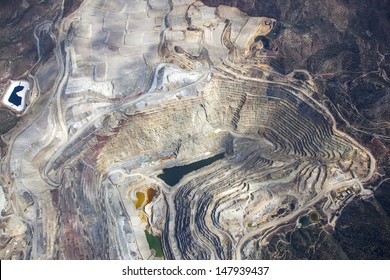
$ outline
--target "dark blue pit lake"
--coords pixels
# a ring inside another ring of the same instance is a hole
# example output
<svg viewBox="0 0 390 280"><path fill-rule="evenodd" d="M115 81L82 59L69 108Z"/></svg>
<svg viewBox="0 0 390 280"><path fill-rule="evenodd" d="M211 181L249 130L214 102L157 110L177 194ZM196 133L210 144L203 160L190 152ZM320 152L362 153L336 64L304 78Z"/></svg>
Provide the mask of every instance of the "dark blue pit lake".
<svg viewBox="0 0 390 280"><path fill-rule="evenodd" d="M13 90L13 91L10 96L8 100L10 102L16 106L20 106L22 101L22 97L21 97L16 94L24 89L24 87L22 86L16 86Z"/></svg>
<svg viewBox="0 0 390 280"><path fill-rule="evenodd" d="M220 159L224 158L224 152L213 157L202 160L186 165L180 166L176 166L171 168L163 169L163 173L157 176L157 177L161 179L167 184L170 186L173 186L179 182L185 175L189 173L197 170L201 168L209 165Z"/></svg>

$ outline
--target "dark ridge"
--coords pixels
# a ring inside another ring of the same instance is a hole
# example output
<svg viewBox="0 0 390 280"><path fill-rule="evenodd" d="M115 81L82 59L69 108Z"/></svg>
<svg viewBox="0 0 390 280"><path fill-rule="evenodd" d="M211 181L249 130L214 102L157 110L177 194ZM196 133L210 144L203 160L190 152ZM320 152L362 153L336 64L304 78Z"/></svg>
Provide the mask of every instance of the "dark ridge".
<svg viewBox="0 0 390 280"><path fill-rule="evenodd" d="M358 200L352 203L345 208L337 223L334 236L344 251L350 259L390 259L390 220L386 212L376 200L373 199L368 201L362 200Z"/></svg>
<svg viewBox="0 0 390 280"><path fill-rule="evenodd" d="M79 7L82 3L85 0L65 0L64 3L64 17L68 16L70 14L75 11L75 10L79 8Z"/></svg>
<svg viewBox="0 0 390 280"><path fill-rule="evenodd" d="M203 3L209 6L216 7L220 5L224 5L229 6L236 7L251 16L261 16L274 18L279 19L281 15L281 11L277 2L278 1L256 0L204 0Z"/></svg>
<svg viewBox="0 0 390 280"><path fill-rule="evenodd" d="M0 135L6 133L16 125L18 121L18 119L15 114L9 111L4 109L0 109Z"/></svg>

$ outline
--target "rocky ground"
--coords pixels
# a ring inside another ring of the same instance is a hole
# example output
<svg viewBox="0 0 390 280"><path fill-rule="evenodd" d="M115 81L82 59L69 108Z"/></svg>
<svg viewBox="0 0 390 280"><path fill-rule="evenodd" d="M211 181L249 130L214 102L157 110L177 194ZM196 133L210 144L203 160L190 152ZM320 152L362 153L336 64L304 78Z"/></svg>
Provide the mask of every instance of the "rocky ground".
<svg viewBox="0 0 390 280"><path fill-rule="evenodd" d="M146 242L145 230L161 238L165 258L324 259L374 259L389 258L390 231L389 136L390 16L387 9L390 1L261 1L257 0L229 1L205 0L205 4L216 7L222 4L236 7L253 18L233 9L219 8L217 12L198 3L189 8L190 0L154 1L90 1L73 17L39 36L39 47L33 29L45 20L55 21L70 14L82 2L77 0L62 1L0 1L4 8L0 12L0 91L9 79L26 78L29 72L38 79L42 93L27 115L19 117L0 107L0 127L2 156L1 199L7 202L2 219L5 234L0 237L1 257L18 259L59 258L75 259L128 258L152 258L156 256ZM190 173L174 186L168 186L156 176L165 168L186 164L225 152L225 158L206 168ZM158 195L147 202L139 202L140 197L152 189ZM318 216L318 221L299 222L311 212ZM6 133L19 120L16 137ZM31 126L19 121L31 116ZM32 68L40 57L40 65Z"/></svg>
<svg viewBox="0 0 390 280"><path fill-rule="evenodd" d="M236 7L253 16L270 16L280 21L280 33L274 36L269 36L270 49L278 49L287 72L296 68L306 69L315 76L319 94L317 98L331 110L337 118L339 127L357 139L371 150L378 159L379 169L383 175L374 186L390 176L389 163L390 87L390 27L390 1L270 1L253 0L233 1L204 0L206 4L216 6L222 4ZM385 181L375 192L375 196L367 201L358 200L345 208L337 224L335 232L329 235L317 229L302 229L282 239L291 241L283 258L342 258L365 259L389 258L389 228L390 218L389 199L390 193L389 186ZM309 253L313 244L317 244L315 252ZM329 256L329 247L336 252L333 256Z"/></svg>

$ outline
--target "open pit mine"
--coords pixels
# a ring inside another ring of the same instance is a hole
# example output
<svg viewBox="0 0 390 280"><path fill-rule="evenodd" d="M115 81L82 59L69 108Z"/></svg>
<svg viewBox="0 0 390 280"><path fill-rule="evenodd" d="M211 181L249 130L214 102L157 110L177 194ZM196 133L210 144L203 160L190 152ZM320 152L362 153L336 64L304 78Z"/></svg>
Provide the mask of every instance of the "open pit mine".
<svg viewBox="0 0 390 280"><path fill-rule="evenodd" d="M30 104L24 113L29 116L25 123L2 137L9 149L3 148L1 196L3 214L0 255L1 259L254 259L282 257L283 252L266 250L274 235L315 224L331 232L343 207L355 196L368 196L373 192L365 187L376 171L376 160L366 148L338 128L335 118L327 108L314 97L318 90L309 72L297 69L287 73L277 49L267 47L267 38L278 35L281 26L275 19L264 17L251 17L236 8L227 6L209 7L199 1L185 0L86 0L72 13L49 26L47 22L36 28L37 41L41 33L50 34L55 45L53 54L36 65L36 75L32 78Z"/></svg>

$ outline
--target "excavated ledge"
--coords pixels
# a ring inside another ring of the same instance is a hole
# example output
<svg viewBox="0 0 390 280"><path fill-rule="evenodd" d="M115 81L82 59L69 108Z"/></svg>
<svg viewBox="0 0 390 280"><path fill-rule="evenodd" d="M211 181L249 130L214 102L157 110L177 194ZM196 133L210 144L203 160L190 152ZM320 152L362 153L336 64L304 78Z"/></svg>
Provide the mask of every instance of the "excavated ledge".
<svg viewBox="0 0 390 280"><path fill-rule="evenodd" d="M376 171L376 160L368 150L351 137L337 128L335 119L327 108L312 97L318 91L309 72L287 73L277 54L269 49L265 38L279 26L275 19L264 17L251 17L235 8L226 6L210 7L199 1L186 0L110 1L87 0L70 16L63 20L57 40L61 43L56 52L60 69L51 101L42 110L34 122L13 139L11 151L6 159L9 171L7 185L9 192L5 212L3 237L9 239L0 251L1 258L61 259L241 259L260 257L258 246L265 246L282 227L302 228L301 217L316 212L318 221L334 226L340 210L354 197L371 195L365 184L371 181ZM174 183L164 182L160 174L165 170L179 166L187 166L215 156L220 159L181 175Z"/></svg>

